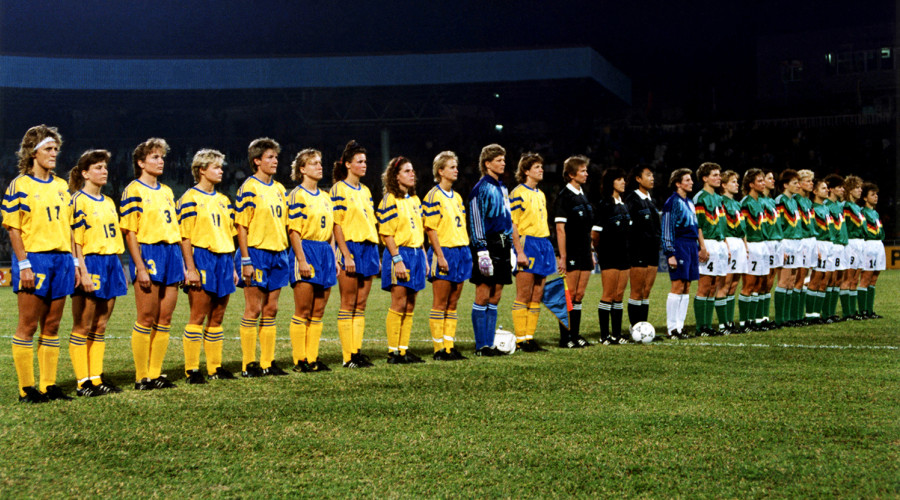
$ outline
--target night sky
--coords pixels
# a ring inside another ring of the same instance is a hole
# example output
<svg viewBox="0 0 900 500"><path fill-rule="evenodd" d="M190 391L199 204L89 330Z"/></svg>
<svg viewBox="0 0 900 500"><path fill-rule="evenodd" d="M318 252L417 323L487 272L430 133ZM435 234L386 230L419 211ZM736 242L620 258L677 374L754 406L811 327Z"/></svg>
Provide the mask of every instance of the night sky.
<svg viewBox="0 0 900 500"><path fill-rule="evenodd" d="M752 78L756 36L763 33L793 32L849 25L866 25L894 19L894 2L887 0L866 1L701 1L677 2L656 0L629 2L620 0L531 2L500 0L354 2L325 0L316 2L207 0L145 1L80 0L76 1L3 1L0 22L0 53L70 57L226 57L421 52L590 45L632 78L637 92L677 93L714 85L740 93L749 89L742 82Z"/></svg>

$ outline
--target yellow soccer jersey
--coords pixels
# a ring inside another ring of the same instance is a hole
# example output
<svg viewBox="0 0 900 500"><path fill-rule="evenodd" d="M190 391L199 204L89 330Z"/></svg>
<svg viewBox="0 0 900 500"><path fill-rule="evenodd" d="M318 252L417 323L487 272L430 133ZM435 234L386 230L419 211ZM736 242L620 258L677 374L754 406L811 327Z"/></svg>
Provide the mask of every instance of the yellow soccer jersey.
<svg viewBox="0 0 900 500"><path fill-rule="evenodd" d="M113 201L102 193L98 199L83 191L78 191L72 195L72 202L74 217L74 222L72 226L75 243L82 246L82 254L87 255L117 255L125 252L124 244L119 225L118 213Z"/></svg>
<svg viewBox="0 0 900 500"><path fill-rule="evenodd" d="M286 229L288 218L288 212L286 191L282 184L273 180L266 184L254 176L250 176L243 184L237 194L235 223L248 229L248 247L278 252L284 250L288 247L288 241Z"/></svg>
<svg viewBox="0 0 900 500"><path fill-rule="evenodd" d="M315 193L309 191L299 185L291 193L289 203L289 215L288 228L295 231L305 240L329 242L331 240L334 220L331 196L320 189L316 189Z"/></svg>
<svg viewBox="0 0 900 500"><path fill-rule="evenodd" d="M176 209L182 238L189 239L193 247L203 248L213 253L221 254L226 253L233 253L235 249L234 240L236 233L234 222L234 208L227 196L218 192L208 193L195 186L186 191L179 200Z"/></svg>
<svg viewBox="0 0 900 500"><path fill-rule="evenodd" d="M451 247L468 246L469 240L466 225L466 218L465 205L460 195L454 191L447 193L438 186L434 186L427 194L423 203L424 227L436 231L440 245L444 247Z"/></svg>
<svg viewBox="0 0 900 500"><path fill-rule="evenodd" d="M127 185L122 194L122 199L120 207L120 225L122 229L136 233L138 242L142 244L177 243L181 240L177 219L173 193L169 187L160 183L153 189L137 179Z"/></svg>
<svg viewBox="0 0 900 500"><path fill-rule="evenodd" d="M340 181L333 186L330 193L334 207L334 224L341 226L345 241L378 243L378 232L376 228L376 219L372 196L368 188L362 184L358 187L353 187L344 181Z"/></svg>
<svg viewBox="0 0 900 500"><path fill-rule="evenodd" d="M395 243L399 246L417 248L422 246L424 242L424 232L422 220L422 206L418 196L407 196L403 198L397 198L388 192L383 198L378 208L379 234L386 236L393 236Z"/></svg>
<svg viewBox="0 0 900 500"><path fill-rule="evenodd" d="M532 189L524 184L520 184L511 191L509 198L513 224L516 224L519 236L527 236L549 238L549 229L547 219L546 197L540 189Z"/></svg>
<svg viewBox="0 0 900 500"><path fill-rule="evenodd" d="M25 250L29 252L41 252L58 251L71 252L71 228L72 222L71 199L66 182L53 175L45 182L29 175L19 175L10 183L2 202L3 227L20 230Z"/></svg>

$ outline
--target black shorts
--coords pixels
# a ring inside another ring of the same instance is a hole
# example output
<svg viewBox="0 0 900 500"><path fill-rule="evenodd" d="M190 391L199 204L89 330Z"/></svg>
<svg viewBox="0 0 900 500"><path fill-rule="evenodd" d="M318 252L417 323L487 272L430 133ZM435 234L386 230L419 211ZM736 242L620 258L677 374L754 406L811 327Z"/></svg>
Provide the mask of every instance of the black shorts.
<svg viewBox="0 0 900 500"><path fill-rule="evenodd" d="M567 271L592 271L594 268L593 258L590 249L586 251L580 251L575 254L571 254L567 255L566 268Z"/></svg>
<svg viewBox="0 0 900 500"><path fill-rule="evenodd" d="M659 241L646 241L642 242L636 241L632 241L629 245L629 263L631 267L658 267L660 259L660 248Z"/></svg>
<svg viewBox="0 0 900 500"><path fill-rule="evenodd" d="M601 271L610 269L623 270L627 270L632 267L629 261L629 256L627 252L617 251L598 252L598 261Z"/></svg>
<svg viewBox="0 0 900 500"><path fill-rule="evenodd" d="M473 248L472 253L473 268L470 282L476 285L483 284L492 285L507 285L512 283L511 239L507 238L500 238L499 235L493 235L488 237L487 249L491 257L493 268L493 276L484 276L481 272L479 268L477 251Z"/></svg>

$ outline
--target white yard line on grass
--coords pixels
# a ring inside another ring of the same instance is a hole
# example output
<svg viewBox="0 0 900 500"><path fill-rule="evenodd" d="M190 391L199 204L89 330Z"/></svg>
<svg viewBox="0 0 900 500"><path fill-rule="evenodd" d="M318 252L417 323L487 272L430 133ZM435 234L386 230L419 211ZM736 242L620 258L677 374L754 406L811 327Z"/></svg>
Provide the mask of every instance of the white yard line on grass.
<svg viewBox="0 0 900 500"><path fill-rule="evenodd" d="M747 343L730 343L708 342L682 343L667 342L663 344L653 344L663 346L677 346L690 347L694 346L715 347L736 347L743 348L747 347L758 348L785 348L808 349L834 349L843 350L847 349L866 350L900 350L900 346L858 345L816 345L794 344L769 344Z"/></svg>

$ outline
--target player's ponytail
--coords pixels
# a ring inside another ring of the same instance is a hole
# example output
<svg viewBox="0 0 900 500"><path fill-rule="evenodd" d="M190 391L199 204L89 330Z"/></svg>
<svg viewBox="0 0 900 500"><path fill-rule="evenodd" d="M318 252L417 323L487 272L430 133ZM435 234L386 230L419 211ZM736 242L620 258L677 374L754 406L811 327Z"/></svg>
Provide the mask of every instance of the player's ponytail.
<svg viewBox="0 0 900 500"><path fill-rule="evenodd" d="M353 139L346 144L339 160L335 162L332 174L333 182L338 182L346 179L348 172L347 164L352 162L356 154L366 154L366 149Z"/></svg>
<svg viewBox="0 0 900 500"><path fill-rule="evenodd" d="M88 150L83 153L74 167L70 170L68 178L68 184L70 192L74 193L82 189L85 184L85 178L82 172L86 172L92 165L103 162L108 164L112 154L105 150Z"/></svg>

